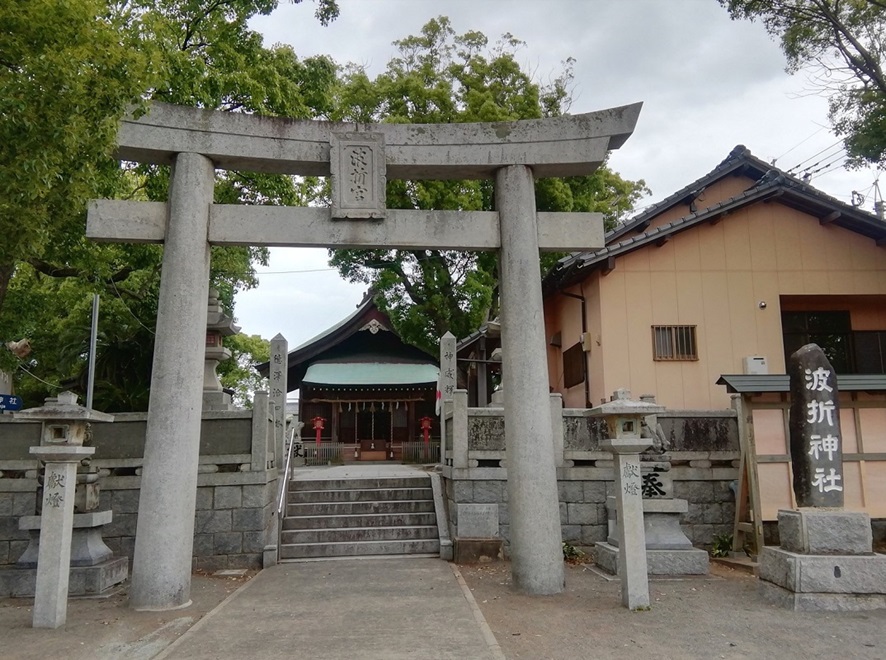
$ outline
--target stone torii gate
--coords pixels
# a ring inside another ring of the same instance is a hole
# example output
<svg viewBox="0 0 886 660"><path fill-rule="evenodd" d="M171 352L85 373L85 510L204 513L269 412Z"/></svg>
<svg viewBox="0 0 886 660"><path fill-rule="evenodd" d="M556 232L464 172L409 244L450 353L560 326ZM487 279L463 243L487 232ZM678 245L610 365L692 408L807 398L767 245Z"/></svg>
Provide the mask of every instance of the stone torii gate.
<svg viewBox="0 0 886 660"><path fill-rule="evenodd" d="M87 236L102 241L165 243L130 601L135 609L169 609L189 605L202 396L206 306L211 244L315 247L492 250L500 251L503 363L512 571L516 587L529 594L560 593L564 583L557 485L552 436L538 250L561 251L590 250L604 245L601 213L536 213L533 178L588 175L603 163L608 150L620 147L634 130L641 103L574 116L496 123L423 125L326 123L211 111L154 103L145 117L124 120L118 133L119 159L173 166L168 203L95 200L89 206ZM332 209L213 204L214 169L332 177ZM393 210L385 207L385 179L495 179L495 212Z"/></svg>

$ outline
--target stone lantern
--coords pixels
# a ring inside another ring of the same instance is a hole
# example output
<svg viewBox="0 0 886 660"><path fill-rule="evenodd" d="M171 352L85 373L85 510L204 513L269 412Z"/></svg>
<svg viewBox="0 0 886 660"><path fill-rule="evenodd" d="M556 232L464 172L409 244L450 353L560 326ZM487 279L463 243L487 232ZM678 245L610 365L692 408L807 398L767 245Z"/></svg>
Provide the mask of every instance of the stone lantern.
<svg viewBox="0 0 886 660"><path fill-rule="evenodd" d="M231 406L231 395L224 392L216 372L217 364L231 358L231 351L222 345L222 338L239 333L240 328L234 324L233 318L225 314L219 303L217 289L210 289L208 302L203 395L203 410L229 410Z"/></svg>
<svg viewBox="0 0 886 660"><path fill-rule="evenodd" d="M65 623L71 568L78 567L76 593L97 593L127 578L128 563L125 558L112 559L112 552L102 541L100 528L112 520L112 511L93 511L98 505L97 471L83 473L78 484L78 467L95 453L95 448L91 446L91 422L113 422L114 416L77 405L77 396L70 392L64 392L54 399L47 399L44 406L14 413L14 418L42 422L41 445L30 449L30 453L45 464L43 479L40 515L21 517L18 527L31 532L31 543L17 563L19 568L32 570L36 564L35 601L33 613L33 627L56 628ZM75 505L80 512L75 514Z"/></svg>
<svg viewBox="0 0 886 660"><path fill-rule="evenodd" d="M652 444L652 438L643 438L641 432L643 419L647 416L664 412L664 407L645 401L631 400L629 391L622 389L616 391L610 401L590 410L587 415L594 417L602 417L607 425L609 438L603 442L603 447L611 451L614 459L615 496L618 531L618 572L621 579L622 595L622 604L632 610L648 608L650 603L649 596L642 493L642 481L639 454Z"/></svg>
<svg viewBox="0 0 886 660"><path fill-rule="evenodd" d="M613 400L594 409L591 414L606 417L611 438L605 448L623 451L639 449L641 491L647 575L704 575L708 573L709 561L707 552L694 547L680 526L681 517L688 512L688 500L673 498L670 470L670 458L667 453L668 442L657 423L657 415L666 409L654 403L653 396L644 396L638 401L630 399L630 394L620 390L613 395ZM596 544L598 568L617 575L621 570L619 502L616 496L608 496L607 503L609 530L607 541Z"/></svg>

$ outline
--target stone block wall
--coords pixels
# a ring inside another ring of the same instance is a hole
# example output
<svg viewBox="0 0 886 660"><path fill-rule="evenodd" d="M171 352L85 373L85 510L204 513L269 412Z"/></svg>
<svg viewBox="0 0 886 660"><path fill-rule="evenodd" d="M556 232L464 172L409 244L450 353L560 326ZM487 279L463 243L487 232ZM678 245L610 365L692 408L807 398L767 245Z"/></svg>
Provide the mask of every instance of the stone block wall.
<svg viewBox="0 0 886 660"><path fill-rule="evenodd" d="M740 456L736 416L733 411L668 411L657 418L670 444L670 477L673 482L673 497L688 500L689 510L682 522L684 532L695 545L710 545L717 535L732 533L735 509L734 483L737 479ZM564 541L577 545L589 545L606 540L608 533L607 496L615 494L611 454L602 449L607 427L600 419L587 417L583 409L557 409L555 400L553 411L562 413L563 454L556 456L561 529ZM458 504L486 503L497 504L500 534L506 550L509 543L509 526L504 417L500 408L467 408L456 399L452 414L466 416L467 440L460 442L451 437L449 457L443 473L452 536L458 537ZM454 456L460 446L465 455ZM447 429L456 428L455 422L447 424Z"/></svg>
<svg viewBox="0 0 886 660"><path fill-rule="evenodd" d="M200 456L193 545L194 569L211 571L226 568L261 568L265 545L276 542L275 523L278 482L277 469L274 463L273 420L269 417L267 394L257 396L253 411L208 412L204 414L200 443ZM146 414L130 413L117 416L116 422L94 425L95 456L93 463L101 473L99 510L113 510L113 521L103 529L103 538L115 555L132 558L135 544L146 420ZM19 517L36 513L37 463L28 453L28 448L39 443L39 424L18 422L0 414L0 568L15 564L28 545L29 533L18 529Z"/></svg>
<svg viewBox="0 0 886 660"><path fill-rule="evenodd" d="M198 570L213 571L225 568L261 568L263 548L269 541L268 535L274 523L277 479L263 483L248 483L249 474L228 474L200 475L196 497L195 530L193 544L193 567ZM137 487L125 487L118 489L102 489L100 509L112 508L114 515L112 523L104 528L104 540L116 556L133 557L138 510L139 491ZM13 563L18 556L10 558Z"/></svg>
<svg viewBox="0 0 886 660"><path fill-rule="evenodd" d="M732 533L735 509L735 497L731 484L739 475L731 460L712 462L710 468L693 468L692 479L680 479L679 469L675 468L674 497L688 500L689 510L682 522L683 530L695 546L711 545L716 535ZM600 474L605 468L571 468L558 468L558 490L562 540L574 545L588 546L606 540L608 529L606 497L615 494L613 477ZM444 470L444 487L447 500L450 529L454 537L458 537L458 504L485 503L498 505L499 533L507 549L510 540L506 472L505 468L470 468L463 471ZM679 455L673 455L676 463L680 461Z"/></svg>

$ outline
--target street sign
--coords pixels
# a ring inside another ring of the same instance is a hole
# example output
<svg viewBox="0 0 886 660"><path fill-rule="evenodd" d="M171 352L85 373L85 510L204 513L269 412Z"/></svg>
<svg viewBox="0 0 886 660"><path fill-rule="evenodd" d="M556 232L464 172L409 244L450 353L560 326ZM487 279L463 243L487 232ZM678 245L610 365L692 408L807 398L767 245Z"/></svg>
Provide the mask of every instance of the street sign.
<svg viewBox="0 0 886 660"><path fill-rule="evenodd" d="M16 411L21 409L23 404L21 397L14 395L0 395L0 412L7 411Z"/></svg>

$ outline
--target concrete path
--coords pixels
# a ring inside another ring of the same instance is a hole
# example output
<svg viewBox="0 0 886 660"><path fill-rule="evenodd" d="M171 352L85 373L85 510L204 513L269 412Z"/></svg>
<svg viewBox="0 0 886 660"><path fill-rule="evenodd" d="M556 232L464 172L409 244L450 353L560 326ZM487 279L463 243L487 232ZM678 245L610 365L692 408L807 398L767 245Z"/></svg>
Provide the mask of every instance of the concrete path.
<svg viewBox="0 0 886 660"><path fill-rule="evenodd" d="M226 658L310 658L314 660L350 658L396 660L402 658L419 659L500 660L504 657L456 567L438 559L393 558L389 559L361 559L281 564L264 570L183 635L157 658L219 659Z"/></svg>

